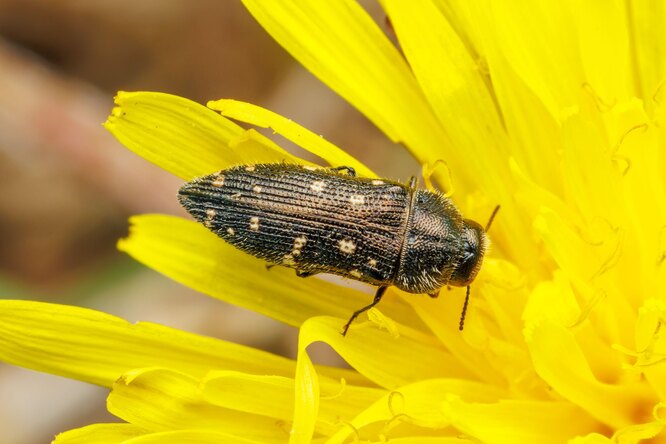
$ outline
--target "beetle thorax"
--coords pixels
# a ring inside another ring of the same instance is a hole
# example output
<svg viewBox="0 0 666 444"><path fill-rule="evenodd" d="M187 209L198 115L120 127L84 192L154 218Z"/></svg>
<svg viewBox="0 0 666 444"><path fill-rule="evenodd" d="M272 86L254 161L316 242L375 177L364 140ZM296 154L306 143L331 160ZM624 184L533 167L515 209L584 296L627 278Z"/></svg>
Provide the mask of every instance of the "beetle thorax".
<svg viewBox="0 0 666 444"><path fill-rule="evenodd" d="M402 249L400 266L396 278L395 285L403 290L413 293L429 293L437 290L448 283L463 254L463 221L460 214L450 201L441 195L427 191L416 191Z"/></svg>

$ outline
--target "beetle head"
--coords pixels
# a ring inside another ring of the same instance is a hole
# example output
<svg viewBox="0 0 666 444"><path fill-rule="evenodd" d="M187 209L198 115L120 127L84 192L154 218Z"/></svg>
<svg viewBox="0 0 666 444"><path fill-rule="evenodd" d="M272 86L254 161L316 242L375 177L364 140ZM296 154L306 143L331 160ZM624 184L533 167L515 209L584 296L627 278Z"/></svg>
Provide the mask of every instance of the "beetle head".
<svg viewBox="0 0 666 444"><path fill-rule="evenodd" d="M449 284L455 286L468 286L475 278L481 266L486 249L488 245L488 240L482 226L476 222L468 219L463 220L463 254L461 259L456 266L450 279Z"/></svg>

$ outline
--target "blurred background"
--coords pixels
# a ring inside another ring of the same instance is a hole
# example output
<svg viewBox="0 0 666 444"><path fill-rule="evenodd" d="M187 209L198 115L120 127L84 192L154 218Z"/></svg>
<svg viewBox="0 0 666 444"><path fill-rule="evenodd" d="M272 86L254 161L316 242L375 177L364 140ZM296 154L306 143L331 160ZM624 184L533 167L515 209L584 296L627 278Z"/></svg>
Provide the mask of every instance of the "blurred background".
<svg viewBox="0 0 666 444"><path fill-rule="evenodd" d="M385 176L405 180L421 170L401 148L390 143L367 120L291 59L262 29L237 1L199 0L114 0L76 1L0 0L0 298L39 300L94 308L134 321L147 320L264 349L294 358L297 331L265 317L198 294L144 267L115 250L116 239L125 236L130 214L156 212L186 216L174 198L181 181L128 151L102 128L118 90L153 90L177 94L202 103L212 99L233 98L258 104L293 119L348 151ZM48 443L58 432L92 423L118 421L104 409L107 390L74 381L0 364L0 444ZM385 17L375 2L360 2L385 30ZM339 359L328 349L316 349L318 362L340 365Z"/></svg>

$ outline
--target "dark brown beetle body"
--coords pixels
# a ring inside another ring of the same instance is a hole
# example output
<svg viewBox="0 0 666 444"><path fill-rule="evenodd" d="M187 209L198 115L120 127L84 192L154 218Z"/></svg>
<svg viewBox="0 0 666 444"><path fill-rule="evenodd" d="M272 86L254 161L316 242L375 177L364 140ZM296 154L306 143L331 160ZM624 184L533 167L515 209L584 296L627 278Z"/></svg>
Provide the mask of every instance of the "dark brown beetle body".
<svg viewBox="0 0 666 444"><path fill-rule="evenodd" d="M380 287L373 303L356 312L345 327L345 333L352 320L362 312L379 302L386 287L395 286L410 293L427 293L433 296L445 285L467 286L475 279L488 243L483 228L474 221L464 220L450 201L440 194L416 189L414 179L407 185L395 181L355 177L352 168L343 167L335 169L278 163L238 166L188 182L179 191L180 202L195 218L224 240L238 248L270 263L295 268L300 277L320 273L331 273L369 283Z"/></svg>

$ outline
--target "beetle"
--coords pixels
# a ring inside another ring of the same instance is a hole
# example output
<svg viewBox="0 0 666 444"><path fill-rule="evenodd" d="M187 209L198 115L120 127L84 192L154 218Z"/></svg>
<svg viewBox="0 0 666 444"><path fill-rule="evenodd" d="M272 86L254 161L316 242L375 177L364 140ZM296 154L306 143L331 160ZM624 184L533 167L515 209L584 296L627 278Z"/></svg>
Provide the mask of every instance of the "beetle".
<svg viewBox="0 0 666 444"><path fill-rule="evenodd" d="M298 276L305 277L320 273L330 273L368 283L378 287L372 303L354 312L343 328L344 336L353 321L362 313L378 304L387 288L392 285L411 293L424 293L436 298L442 286L468 287L459 326L462 331L472 282L480 269L489 242L483 227L475 221L464 219L449 199L439 193L417 189L414 176L407 185L393 180L357 177L353 168L344 166L332 168L283 163L266 163L235 166L185 183L179 190L179 201L194 218L231 245L271 264L294 268Z"/></svg>

